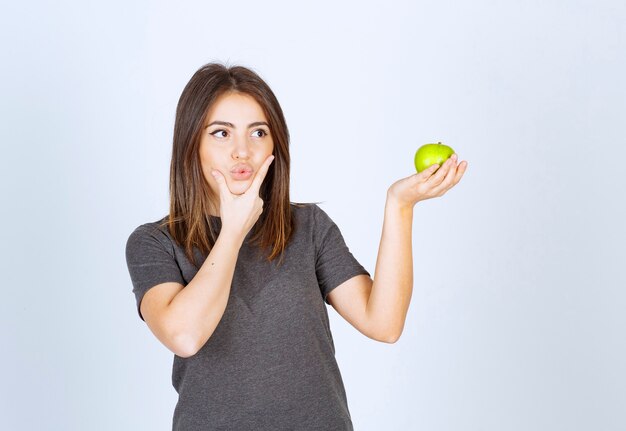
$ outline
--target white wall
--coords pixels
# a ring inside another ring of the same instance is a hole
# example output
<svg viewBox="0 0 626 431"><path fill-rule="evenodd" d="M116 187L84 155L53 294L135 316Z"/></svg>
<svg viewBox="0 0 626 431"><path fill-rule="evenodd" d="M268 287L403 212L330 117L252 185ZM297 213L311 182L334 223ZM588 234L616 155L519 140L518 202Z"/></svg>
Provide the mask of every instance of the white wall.
<svg viewBox="0 0 626 431"><path fill-rule="evenodd" d="M367 340L330 308L331 326L356 430L626 430L626 378L624 242L624 172L626 103L625 4L619 1L473 1L306 2L200 1L171 2L40 2L3 4L0 14L0 115L2 219L2 300L0 304L0 336L3 344L0 416L6 429L103 430L169 430L176 396L170 380L173 356L137 317L123 245L133 228L167 213L169 161L176 103L184 85L199 66L213 60L253 67L272 87L282 105L292 137L292 201L326 201L322 207L335 219L355 256L373 273L379 244L386 190L394 181L413 174L413 154L422 143L441 141L450 145L470 165L461 183L441 198L418 203L414 213L413 244L415 286L405 331L397 344L388 345Z"/></svg>

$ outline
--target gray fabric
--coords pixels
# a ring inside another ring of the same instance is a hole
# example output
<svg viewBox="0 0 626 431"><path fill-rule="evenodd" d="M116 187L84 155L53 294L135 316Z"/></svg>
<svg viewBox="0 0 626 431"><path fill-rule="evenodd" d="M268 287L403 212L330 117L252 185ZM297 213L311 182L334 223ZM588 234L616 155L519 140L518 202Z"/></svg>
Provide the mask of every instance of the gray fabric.
<svg viewBox="0 0 626 431"><path fill-rule="evenodd" d="M335 350L325 303L327 294L343 282L359 274L371 275L351 254L337 226L324 211L314 203L303 207L290 206L295 213L296 231L286 250L282 267L262 259L248 243L250 232L239 252L228 303L224 315L210 338L196 355L185 359L174 354L172 383L179 396L173 415L173 430L353 430L342 378L335 357ZM174 243L166 228L157 229L157 221L138 226L129 236L126 246L126 257L138 311L142 297L151 286L168 281L175 281L185 285L193 278L197 271L184 255L184 250ZM213 217L217 227L221 227L220 217ZM205 259L198 253L200 265Z"/></svg>

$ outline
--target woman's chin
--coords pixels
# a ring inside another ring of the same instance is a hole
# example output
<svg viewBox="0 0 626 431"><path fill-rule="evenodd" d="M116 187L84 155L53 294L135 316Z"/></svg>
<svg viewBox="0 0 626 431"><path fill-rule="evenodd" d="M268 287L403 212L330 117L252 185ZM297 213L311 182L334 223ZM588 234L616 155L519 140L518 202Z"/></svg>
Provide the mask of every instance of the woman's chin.
<svg viewBox="0 0 626 431"><path fill-rule="evenodd" d="M244 193L249 189L250 185L250 181L234 181L230 186L231 193L236 195L240 195Z"/></svg>

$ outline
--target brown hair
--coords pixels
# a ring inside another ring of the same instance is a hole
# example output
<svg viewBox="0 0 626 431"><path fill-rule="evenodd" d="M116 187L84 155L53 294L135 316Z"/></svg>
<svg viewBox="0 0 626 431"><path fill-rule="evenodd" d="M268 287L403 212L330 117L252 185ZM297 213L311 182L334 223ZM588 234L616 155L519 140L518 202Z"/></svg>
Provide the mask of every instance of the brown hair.
<svg viewBox="0 0 626 431"><path fill-rule="evenodd" d="M270 132L273 138L275 159L270 166L259 192L260 197L264 202L264 209L257 222L252 229L251 242L263 248L271 248L271 253L267 259L271 261L280 254L281 258L294 230L295 220L290 204L289 193L290 164L289 145L289 133L282 110L273 92L260 76L251 69L238 65L230 66L217 63L208 63L197 70L185 87L177 105L170 172L170 212L161 226L167 225L171 236L184 249L187 257L198 268L193 252L194 246L204 255L208 255L214 245L218 235L209 215L212 200L218 199L211 189L202 172L199 151L201 135L208 111L220 96L234 92L249 95L261 106L268 121ZM307 205L294 203L297 207Z"/></svg>

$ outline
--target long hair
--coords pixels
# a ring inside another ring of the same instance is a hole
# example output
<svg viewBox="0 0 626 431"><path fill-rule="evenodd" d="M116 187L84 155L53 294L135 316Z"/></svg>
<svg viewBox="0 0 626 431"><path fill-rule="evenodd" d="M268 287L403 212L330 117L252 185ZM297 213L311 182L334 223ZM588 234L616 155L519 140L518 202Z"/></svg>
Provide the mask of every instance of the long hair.
<svg viewBox="0 0 626 431"><path fill-rule="evenodd" d="M273 138L275 159L270 166L259 192L260 197L264 202L263 212L252 229L250 241L261 248L272 250L267 258L270 262L280 254L282 262L283 253L295 228L295 217L290 206L289 191L290 170L289 133L282 110L272 90L253 70L239 65L229 66L216 63L208 63L196 71L183 90L177 106L174 130L172 156L170 170L170 206L169 215L162 224L167 226L172 237L185 250L185 254L194 266L198 267L193 251L194 247L207 256L217 240L218 232L210 217L211 202L219 198L211 189L203 174L199 154L201 134L209 110L219 97L226 93L241 93L251 96L261 107L268 120L270 132ZM293 203L298 207L304 204Z"/></svg>

